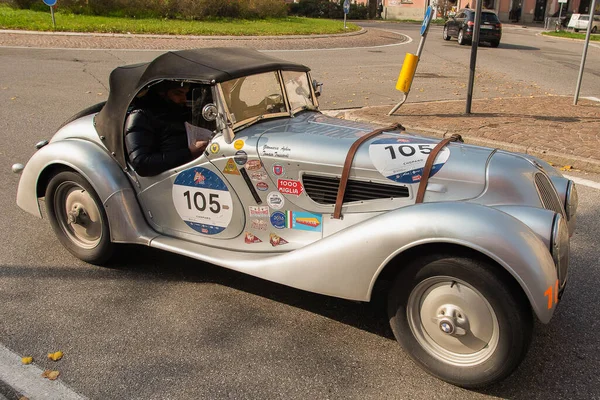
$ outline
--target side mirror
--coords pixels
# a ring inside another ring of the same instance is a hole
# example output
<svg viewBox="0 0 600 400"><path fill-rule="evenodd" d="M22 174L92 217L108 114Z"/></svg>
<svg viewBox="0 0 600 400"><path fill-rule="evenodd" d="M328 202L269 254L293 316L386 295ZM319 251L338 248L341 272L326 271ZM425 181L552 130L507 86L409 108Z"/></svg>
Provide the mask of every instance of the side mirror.
<svg viewBox="0 0 600 400"><path fill-rule="evenodd" d="M317 98L318 97L322 94L322 91L323 83L318 83L317 80L313 80L312 83L313 89Z"/></svg>

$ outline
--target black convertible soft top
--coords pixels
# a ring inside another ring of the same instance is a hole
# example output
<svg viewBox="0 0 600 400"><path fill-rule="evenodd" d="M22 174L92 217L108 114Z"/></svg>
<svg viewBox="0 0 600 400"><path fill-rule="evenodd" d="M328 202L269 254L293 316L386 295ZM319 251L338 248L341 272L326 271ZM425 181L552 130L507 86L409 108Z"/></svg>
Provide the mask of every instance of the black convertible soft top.
<svg viewBox="0 0 600 400"><path fill-rule="evenodd" d="M109 81L110 89L109 96L105 106L96 117L95 124L97 132L114 157L122 167L126 166L123 148L123 128L128 108L133 98L142 88L155 81L163 79L184 79L197 81L208 84L214 84L249 75L278 70L287 70L309 72L308 67L269 56L252 49L231 47L229 48L209 48L175 51L162 54L151 62L117 67L110 75Z"/></svg>

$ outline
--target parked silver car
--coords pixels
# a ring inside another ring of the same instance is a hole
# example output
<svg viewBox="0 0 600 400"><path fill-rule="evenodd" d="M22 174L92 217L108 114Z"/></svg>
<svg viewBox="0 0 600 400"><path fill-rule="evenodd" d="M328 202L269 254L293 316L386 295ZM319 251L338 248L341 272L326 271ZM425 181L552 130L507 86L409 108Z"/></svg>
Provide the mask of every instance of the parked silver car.
<svg viewBox="0 0 600 400"><path fill-rule="evenodd" d="M116 68L110 76L110 94L107 102L83 111L59 129L49 143L42 142L25 167L16 165L12 168L21 174L16 203L24 210L40 218L40 199L45 198L46 211L58 239L74 256L91 263L105 263L118 243L135 243L169 251L307 291L358 301L370 301L376 292L387 291L389 320L396 338L417 364L440 379L468 388L484 386L503 379L513 371L525 356L532 334L533 314L544 324L551 320L567 283L570 235L574 232L577 197L575 185L544 162L531 156L412 135L394 127L388 129L327 117L318 111L319 84L311 80L308 67L285 61L248 49L221 48L167 52L151 62ZM132 167L124 148L123 127L131 105L144 96L149 87L165 79L185 82L193 86L189 100L193 120L215 132L205 153L198 158L154 176L139 176ZM210 96L195 97L196 90L208 92Z"/></svg>

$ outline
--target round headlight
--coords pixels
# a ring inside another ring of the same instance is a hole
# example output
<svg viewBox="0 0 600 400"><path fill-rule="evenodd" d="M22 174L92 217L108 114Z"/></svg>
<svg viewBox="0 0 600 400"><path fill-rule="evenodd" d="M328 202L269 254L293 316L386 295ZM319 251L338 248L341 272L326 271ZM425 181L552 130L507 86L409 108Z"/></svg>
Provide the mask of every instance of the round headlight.
<svg viewBox="0 0 600 400"><path fill-rule="evenodd" d="M565 208L567 219L570 220L576 214L578 205L578 196L576 186L573 181L569 181L566 194L565 204Z"/></svg>
<svg viewBox="0 0 600 400"><path fill-rule="evenodd" d="M560 214L556 214L553 227L552 236L552 248L551 250L553 259L555 263L559 280L562 284L566 278L569 261L569 231L565 219Z"/></svg>

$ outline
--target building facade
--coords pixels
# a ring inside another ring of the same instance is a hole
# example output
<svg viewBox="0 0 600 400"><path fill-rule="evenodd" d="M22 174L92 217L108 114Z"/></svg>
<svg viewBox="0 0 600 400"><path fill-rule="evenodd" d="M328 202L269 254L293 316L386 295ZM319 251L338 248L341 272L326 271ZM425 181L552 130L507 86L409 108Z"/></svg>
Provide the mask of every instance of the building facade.
<svg viewBox="0 0 600 400"><path fill-rule="evenodd" d="M546 17L552 16L559 11L560 5L557 0L481 0L483 8L495 11L502 22L518 21L526 23L537 22L543 23ZM384 5L383 19L423 19L426 8L434 1L428 0L378 0ZM436 13L439 18L443 17L444 8L448 10L466 8L475 8L478 0L438 0ZM563 13L578 13L587 14L592 0L569 0L563 6ZM600 14L600 2L597 0L596 14Z"/></svg>

